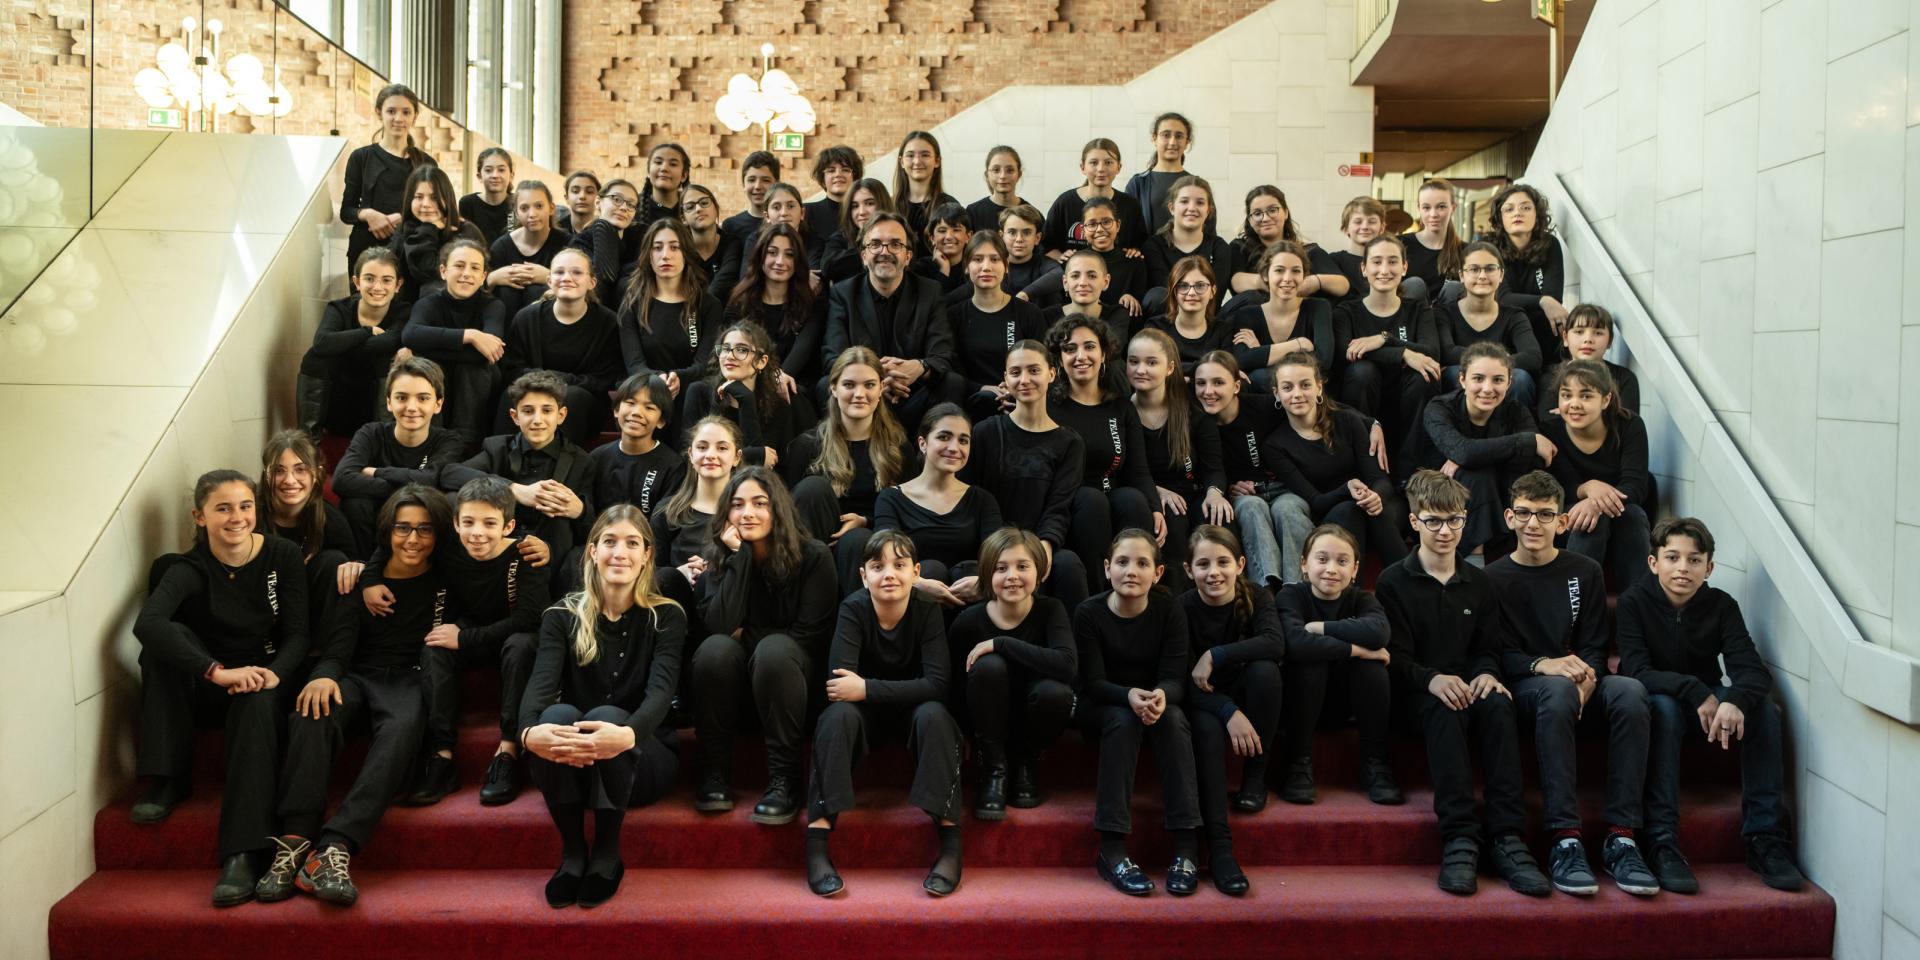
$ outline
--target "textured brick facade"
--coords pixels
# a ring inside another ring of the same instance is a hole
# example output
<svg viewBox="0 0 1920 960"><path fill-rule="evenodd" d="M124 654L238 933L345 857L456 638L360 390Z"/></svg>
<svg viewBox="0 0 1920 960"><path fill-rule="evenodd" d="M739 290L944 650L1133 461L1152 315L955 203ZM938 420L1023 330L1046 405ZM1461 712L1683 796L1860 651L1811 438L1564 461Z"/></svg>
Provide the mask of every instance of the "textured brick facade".
<svg viewBox="0 0 1920 960"><path fill-rule="evenodd" d="M712 107L732 74L757 70L761 43L773 42L777 60L813 102L821 122L802 155L782 154L783 164L801 167L785 178L805 185L814 152L837 143L853 144L868 159L892 152L906 130L931 128L1005 86L1016 84L1107 84L1124 82L1263 6L1265 0L570 0L565 8L563 163L568 169L583 167L629 177L643 168L647 150L658 142L677 141L691 152L697 178L717 190L728 210L739 207L738 164L762 143L757 127L735 135L715 118ZM946 177L968 201L978 194L976 170Z"/></svg>

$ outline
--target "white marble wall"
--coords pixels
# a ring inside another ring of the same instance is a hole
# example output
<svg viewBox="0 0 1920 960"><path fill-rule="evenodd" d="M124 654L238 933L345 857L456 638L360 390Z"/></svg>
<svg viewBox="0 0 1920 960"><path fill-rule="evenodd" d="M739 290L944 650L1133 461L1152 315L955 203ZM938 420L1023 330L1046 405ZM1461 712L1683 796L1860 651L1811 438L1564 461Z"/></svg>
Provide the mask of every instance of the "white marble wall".
<svg viewBox="0 0 1920 960"><path fill-rule="evenodd" d="M168 137L53 266L54 278L85 278L51 303L18 305L0 324L32 318L20 311L70 307L73 319L35 355L0 354L0 400L10 412L0 430L0 501L20 508L0 517L0 651L0 789L0 957L44 957L47 908L93 871L93 814L129 783L136 648L129 627L144 592L146 562L190 542L189 489L197 474L221 465L256 472L259 452L272 427L292 422L290 382L319 313L323 246L332 232L333 207L325 183L343 140L175 134Z"/></svg>
<svg viewBox="0 0 1920 960"><path fill-rule="evenodd" d="M1920 457L1920 287L1920 246L1903 237L1908 222L1920 222L1920 89L1920 5L1906 0L1599 0L1529 173L1558 175L1570 190L1725 429L1867 640L1920 657ZM1840 904L1836 958L1920 958L1920 734L1844 693L1827 664L1853 661L1820 654L1833 637L1807 635L1758 555L1736 536L1722 541L1715 582L1740 595L1761 648L1775 668L1791 724L1803 861ZM1667 507L1706 518L1718 533L1740 528L1714 478L1727 472L1702 468L1695 422L1650 403L1649 427Z"/></svg>
<svg viewBox="0 0 1920 960"><path fill-rule="evenodd" d="M1241 200L1251 187L1271 183L1285 191L1294 217L1309 238L1333 249L1339 210L1350 198L1370 192L1370 179L1339 176L1337 169L1372 150L1373 89L1348 82L1355 30L1352 0L1278 0L1121 86L1009 86L934 128L942 144L944 189L965 204L986 194L982 177L987 151L997 144L1013 145L1026 165L1020 194L1044 213L1057 195L1085 182L1078 168L1080 148L1093 137L1108 137L1120 147L1124 165L1115 187L1152 163L1148 129L1153 117L1168 110L1183 113L1195 123L1195 142L1185 165L1209 181L1221 206L1220 231L1229 238L1238 234L1244 211ZM891 182L894 163L890 155L868 165L869 175Z"/></svg>

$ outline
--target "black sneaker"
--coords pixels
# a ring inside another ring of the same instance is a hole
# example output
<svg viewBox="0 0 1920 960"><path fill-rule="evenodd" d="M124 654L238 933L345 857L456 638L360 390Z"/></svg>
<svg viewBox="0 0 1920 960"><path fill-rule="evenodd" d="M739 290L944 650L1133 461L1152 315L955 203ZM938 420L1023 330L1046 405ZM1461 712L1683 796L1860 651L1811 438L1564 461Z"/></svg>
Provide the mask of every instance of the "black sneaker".
<svg viewBox="0 0 1920 960"><path fill-rule="evenodd" d="M697 812L712 813L731 811L735 805L725 770L717 765L702 772L696 788L694 806Z"/></svg>
<svg viewBox="0 0 1920 960"><path fill-rule="evenodd" d="M1553 885L1541 871L1534 857L1518 834L1509 834L1494 841L1492 855L1493 866L1497 874L1507 881L1511 889L1526 896L1544 897L1551 894ZM1589 867L1586 872L1591 883L1591 871ZM1584 852L1581 856L1584 865Z"/></svg>
<svg viewBox="0 0 1920 960"><path fill-rule="evenodd" d="M252 853L239 853L226 858L212 894L213 906L226 907L238 905L254 899L259 876Z"/></svg>
<svg viewBox="0 0 1920 960"><path fill-rule="evenodd" d="M1438 886L1443 891L1459 895L1471 895L1477 891L1477 874L1479 859L1479 843L1471 837L1457 837L1448 841L1444 847L1441 867L1438 877Z"/></svg>
<svg viewBox="0 0 1920 960"><path fill-rule="evenodd" d="M1660 888L1673 893L1690 895L1699 892L1699 884L1687 860L1671 840L1651 839L1645 851L1645 859Z"/></svg>
<svg viewBox="0 0 1920 960"><path fill-rule="evenodd" d="M296 875L295 884L300 891L311 894L326 902L342 906L351 906L357 899L357 889L351 879L349 869L350 853L338 846L329 846L309 856Z"/></svg>
<svg viewBox="0 0 1920 960"><path fill-rule="evenodd" d="M1316 793L1312 761L1311 757L1300 757L1294 759L1290 764L1278 792L1281 799L1291 804L1308 805L1315 803Z"/></svg>
<svg viewBox="0 0 1920 960"><path fill-rule="evenodd" d="M191 794L190 782L185 778L157 777L141 797L131 808L130 819L135 824L147 825L161 822L168 818L175 807Z"/></svg>
<svg viewBox="0 0 1920 960"><path fill-rule="evenodd" d="M436 804L458 788L458 773L453 759L432 752L423 761L415 788L406 798L406 805L425 806Z"/></svg>
<svg viewBox="0 0 1920 960"><path fill-rule="evenodd" d="M1399 805L1404 803L1404 795L1396 780L1390 765L1386 760L1378 758L1369 758L1363 761L1362 772L1362 782L1371 802L1381 805Z"/></svg>
<svg viewBox="0 0 1920 960"><path fill-rule="evenodd" d="M754 808L750 818L753 822L766 825L780 825L788 823L795 819L797 811L792 778L784 773L770 776L768 785L762 797ZM727 805L731 807L730 796Z"/></svg>
<svg viewBox="0 0 1920 960"><path fill-rule="evenodd" d="M508 804L516 798L519 788L517 756L511 753L497 752L489 765L479 792L480 803L485 806L496 806Z"/></svg>
<svg viewBox="0 0 1920 960"><path fill-rule="evenodd" d="M1607 871L1615 880L1618 887L1624 892L1637 896L1653 896L1660 891L1661 885L1646 863L1635 840L1622 834L1611 834L1603 846L1603 860Z"/></svg>
<svg viewBox="0 0 1920 960"><path fill-rule="evenodd" d="M1799 891L1805 887L1805 877L1796 863L1791 843L1783 838L1771 835L1758 835L1748 839L1746 860L1749 868L1760 875L1766 885L1774 889L1786 891Z"/></svg>
<svg viewBox="0 0 1920 960"><path fill-rule="evenodd" d="M1589 863L1581 840L1575 837L1566 837L1556 840L1550 852L1550 868L1553 887L1563 893L1584 896L1595 895L1598 890L1598 883Z"/></svg>
<svg viewBox="0 0 1920 960"><path fill-rule="evenodd" d="M255 899L263 903L284 901L292 896L296 889L296 877L311 848L309 841L301 837L288 836L272 838L275 846L270 867L259 879L254 889Z"/></svg>

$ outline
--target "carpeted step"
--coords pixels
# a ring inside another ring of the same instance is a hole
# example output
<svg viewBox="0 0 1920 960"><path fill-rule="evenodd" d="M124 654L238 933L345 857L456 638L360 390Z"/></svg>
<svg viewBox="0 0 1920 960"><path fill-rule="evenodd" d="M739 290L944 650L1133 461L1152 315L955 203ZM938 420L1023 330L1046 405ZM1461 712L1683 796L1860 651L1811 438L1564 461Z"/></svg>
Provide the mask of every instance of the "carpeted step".
<svg viewBox="0 0 1920 960"><path fill-rule="evenodd" d="M1438 863L1440 840L1428 790L1413 790L1402 807L1377 806L1352 789L1326 786L1313 806L1295 806L1274 800L1261 813L1231 815L1237 856L1247 865L1413 865ZM557 857L558 840L537 790L527 789L512 805L482 808L472 784L432 807L391 809L359 861L374 869L516 869ZM630 812L622 836L627 862L662 868L709 869L797 868L802 862L803 831L798 823L773 828L752 823L748 816L758 793L736 789L737 808L726 815L694 812L687 784L655 805ZM1087 787L1052 794L1040 808L1010 811L1005 822L986 823L963 817L967 862L986 867L1064 867L1089 862L1095 851L1093 792ZM211 861L216 845L219 799L209 793L188 800L160 825L132 825L124 800L97 813L94 838L101 870L172 868L187 863L183 855ZM835 862L850 868L906 868L928 858L934 842L929 817L906 804L903 788L862 788L859 808L843 815ZM1681 830L1686 852L1696 863L1742 861L1738 790L1705 785L1685 794ZM1134 854L1145 862L1162 862L1171 856L1157 792L1139 790L1134 804ZM1582 799L1592 851L1603 840L1602 798L1592 790ZM1533 823L1540 822L1536 797Z"/></svg>
<svg viewBox="0 0 1920 960"><path fill-rule="evenodd" d="M756 958L1173 956L1249 958L1418 956L1426 960L1730 957L1822 957L1832 949L1834 900L1818 888L1793 894L1771 891L1741 865L1702 866L1702 894L1635 900L1606 885L1595 898L1525 899L1490 877L1471 899L1438 892L1429 867L1285 867L1252 869L1253 892L1241 900L1221 895L1206 885L1192 898L1125 898L1097 880L1090 866L1053 869L968 869L956 895L935 901L920 889L925 867L846 872L848 892L832 901L811 896L798 871L630 870L617 898L593 911L549 909L541 898L546 870L356 872L361 901L344 911L308 898L217 911L206 903L214 871L102 871L54 906L49 925L54 960L123 960L132 944L145 956L308 960L316 956L431 956L436 960L514 956L727 956L731 960Z"/></svg>

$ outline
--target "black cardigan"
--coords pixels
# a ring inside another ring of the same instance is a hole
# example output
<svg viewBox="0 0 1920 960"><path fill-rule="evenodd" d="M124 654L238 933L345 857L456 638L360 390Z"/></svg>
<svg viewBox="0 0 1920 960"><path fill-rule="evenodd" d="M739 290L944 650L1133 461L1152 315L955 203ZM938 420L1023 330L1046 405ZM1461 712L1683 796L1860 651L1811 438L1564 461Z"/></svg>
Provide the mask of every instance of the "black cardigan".
<svg viewBox="0 0 1920 960"><path fill-rule="evenodd" d="M564 702L586 711L598 706L613 706L629 712L626 725L634 731L636 742L659 731L678 685L687 625L686 615L676 603L664 602L650 609L634 607L621 620L633 622L623 657L608 654L607 636L615 627L602 616L595 627L601 654L590 664L580 665L574 651L575 615L561 607L548 608L543 615L533 666L525 689L518 726L522 733L538 724L539 716L549 706Z"/></svg>

